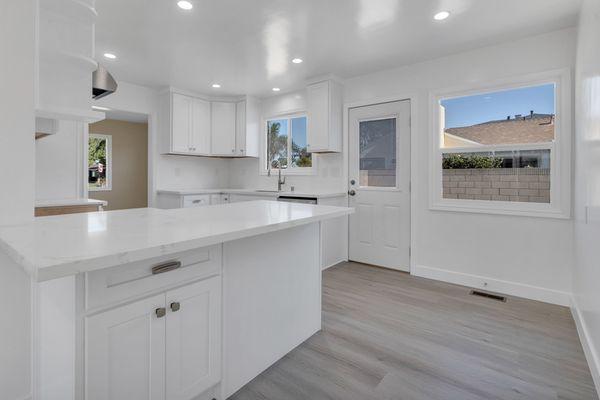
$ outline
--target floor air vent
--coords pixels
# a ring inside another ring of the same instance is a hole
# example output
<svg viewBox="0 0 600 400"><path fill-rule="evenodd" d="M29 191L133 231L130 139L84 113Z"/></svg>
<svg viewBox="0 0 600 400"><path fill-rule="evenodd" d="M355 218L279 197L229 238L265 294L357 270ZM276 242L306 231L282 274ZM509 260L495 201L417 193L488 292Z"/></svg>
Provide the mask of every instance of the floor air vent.
<svg viewBox="0 0 600 400"><path fill-rule="evenodd" d="M491 299L502 302L506 302L507 301L506 297L490 293L477 290L471 290L470 295L478 296Z"/></svg>

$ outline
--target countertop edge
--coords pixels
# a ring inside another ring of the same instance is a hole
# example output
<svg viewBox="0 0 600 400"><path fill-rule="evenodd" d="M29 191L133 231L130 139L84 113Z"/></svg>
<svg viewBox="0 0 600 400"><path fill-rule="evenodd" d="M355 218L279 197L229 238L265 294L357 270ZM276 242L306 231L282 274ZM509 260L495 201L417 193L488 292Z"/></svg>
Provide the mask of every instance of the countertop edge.
<svg viewBox="0 0 600 400"><path fill-rule="evenodd" d="M123 264L149 259L164 255L174 254L194 249L268 233L330 219L342 217L354 213L354 209L343 209L338 211L333 211L323 215L308 217L300 220L283 222L214 235L210 237L195 239L159 246L142 248L109 255L63 263L59 265L44 267L40 269L30 265L11 248L4 243L0 245L15 262L22 266L37 282L41 282L117 266Z"/></svg>

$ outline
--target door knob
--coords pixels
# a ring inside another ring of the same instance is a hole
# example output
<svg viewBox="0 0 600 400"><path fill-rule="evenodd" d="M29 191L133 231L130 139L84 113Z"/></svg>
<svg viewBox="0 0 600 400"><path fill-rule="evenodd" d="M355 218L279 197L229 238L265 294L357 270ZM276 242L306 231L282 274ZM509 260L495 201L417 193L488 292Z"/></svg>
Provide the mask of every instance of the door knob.
<svg viewBox="0 0 600 400"><path fill-rule="evenodd" d="M156 313L157 318L161 318L165 316L166 314L166 309L164 307L160 307L155 310L155 315Z"/></svg>
<svg viewBox="0 0 600 400"><path fill-rule="evenodd" d="M356 195L356 191L352 189L348 191L348 193L350 196L354 196Z"/></svg>
<svg viewBox="0 0 600 400"><path fill-rule="evenodd" d="M179 311L180 309L180 303L178 302L172 302L170 305L171 310L174 312Z"/></svg>
<svg viewBox="0 0 600 400"><path fill-rule="evenodd" d="M350 182L351 185L355 185L356 182L353 178Z"/></svg>

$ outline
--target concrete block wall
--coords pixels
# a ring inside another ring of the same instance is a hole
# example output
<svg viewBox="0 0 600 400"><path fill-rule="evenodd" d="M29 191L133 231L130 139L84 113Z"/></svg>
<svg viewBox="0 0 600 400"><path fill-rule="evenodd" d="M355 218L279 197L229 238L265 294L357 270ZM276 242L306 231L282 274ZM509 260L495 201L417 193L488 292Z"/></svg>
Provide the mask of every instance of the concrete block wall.
<svg viewBox="0 0 600 400"><path fill-rule="evenodd" d="M546 168L506 168L502 169L443 169L443 198L453 199L490 200L497 201L526 202L550 203L550 170Z"/></svg>

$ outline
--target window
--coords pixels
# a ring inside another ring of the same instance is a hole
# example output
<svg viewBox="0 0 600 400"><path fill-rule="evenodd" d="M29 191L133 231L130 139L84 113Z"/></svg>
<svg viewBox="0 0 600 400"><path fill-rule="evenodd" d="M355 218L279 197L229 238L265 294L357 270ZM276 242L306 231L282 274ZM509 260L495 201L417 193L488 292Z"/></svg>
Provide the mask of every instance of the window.
<svg viewBox="0 0 600 400"><path fill-rule="evenodd" d="M88 190L93 191L106 191L111 190L112 186L111 177L112 179L112 136L108 135L90 134L88 144Z"/></svg>
<svg viewBox="0 0 600 400"><path fill-rule="evenodd" d="M266 156L263 162L264 170L280 168L288 173L311 173L313 169L313 159L312 154L307 151L307 117L303 115L294 116L270 119L266 121L266 144L265 148Z"/></svg>
<svg viewBox="0 0 600 400"><path fill-rule="evenodd" d="M396 187L396 118L383 119L364 121L359 122L359 150L360 154L359 167L359 183L361 187Z"/></svg>
<svg viewBox="0 0 600 400"><path fill-rule="evenodd" d="M562 74L554 79L538 82L522 82L490 89L474 90L448 94L439 94L433 97L434 117L435 121L432 175L432 209L510 213L566 217L568 213L570 147L568 106L560 108L560 104L569 103L562 89L569 77Z"/></svg>

